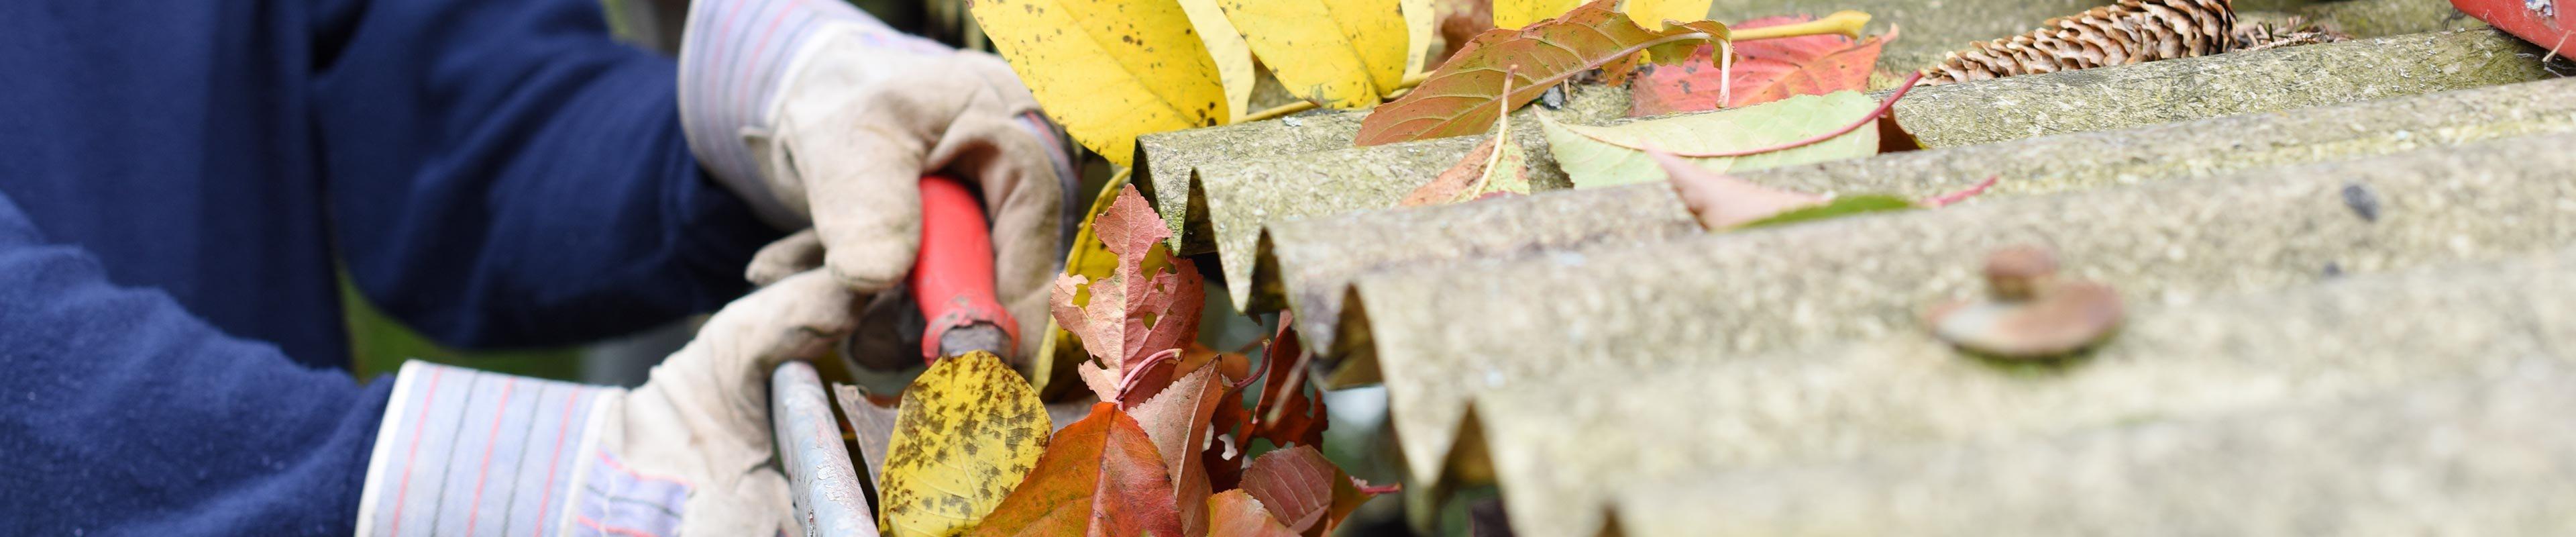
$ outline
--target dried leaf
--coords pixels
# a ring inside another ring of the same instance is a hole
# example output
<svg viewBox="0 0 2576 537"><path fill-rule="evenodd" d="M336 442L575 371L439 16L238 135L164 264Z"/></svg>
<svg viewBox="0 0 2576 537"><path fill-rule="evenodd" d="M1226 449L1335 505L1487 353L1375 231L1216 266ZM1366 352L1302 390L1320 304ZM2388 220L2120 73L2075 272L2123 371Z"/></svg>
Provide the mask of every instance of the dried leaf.
<svg viewBox="0 0 2576 537"><path fill-rule="evenodd" d="M1643 75L1631 86L1634 97L1630 116L1644 116L1741 107L1781 100L1794 95L1822 95L1838 91L1865 89L1883 44L1897 35L1893 33L1856 42L1846 36L1827 34L1734 42L1736 58L1731 67L1731 77L1714 62L1714 47L1702 46L1678 66L1659 68ZM1758 19L1737 24L1733 30L1741 31L1813 20L1812 16L1787 16ZM1732 100L1719 100L1723 92ZM1731 85L1729 93L1720 91Z"/></svg>
<svg viewBox="0 0 2576 537"><path fill-rule="evenodd" d="M835 383L831 385L836 401L859 449L858 455L868 482L875 488L883 488L872 484L882 483L884 464L899 415L899 399L881 399L854 385Z"/></svg>
<svg viewBox="0 0 2576 537"><path fill-rule="evenodd" d="M1221 124L1233 117L1221 75L1181 4L1168 0L979 0L968 4L973 17L1049 115L1085 146L1120 166L1130 165L1137 135Z"/></svg>
<svg viewBox="0 0 2576 537"><path fill-rule="evenodd" d="M1153 441L1171 480L1177 484L1175 504L1181 507L1183 525L1188 535L1198 535L1206 529L1205 499L1211 490L1206 470L1198 457L1210 433L1212 415L1223 401L1224 385L1217 381L1218 369L1213 362L1203 362L1198 368L1165 386L1143 402L1132 407L1132 415Z"/></svg>
<svg viewBox="0 0 2576 537"><path fill-rule="evenodd" d="M1124 187L1109 209L1094 219L1094 233L1118 262L1110 276L1094 281L1081 274L1059 276L1052 289L1051 311L1058 324L1080 339L1084 347L1099 363L1083 362L1076 371L1102 400L1132 403L1155 392L1147 390L1128 398L1121 388L1142 371L1145 359L1158 353L1175 352L1196 335L1200 309L1204 306L1204 286L1193 264L1186 259L1170 259L1170 271L1148 271L1145 262L1162 248L1162 240L1170 236L1169 229L1132 187ZM1087 282L1089 295L1086 304L1076 301Z"/></svg>
<svg viewBox="0 0 2576 537"><path fill-rule="evenodd" d="M1492 30L1475 37L1406 96L1377 109L1364 119L1355 143L1361 146L1474 134L1486 131L1501 114L1529 102L1569 77L1660 44L1724 37L1723 28L1712 23L1677 29L1671 37L1642 29L1613 7L1615 0L1596 0L1551 21L1517 30ZM1505 78L1513 80L1509 94L1499 92ZM1714 26L1720 34L1691 33ZM1504 6L1496 4L1498 23Z"/></svg>
<svg viewBox="0 0 2576 537"><path fill-rule="evenodd" d="M1384 0L1218 0L1228 18L1234 21L1255 54L1289 92L1298 98L1332 108L1360 108L1379 104L1382 96L1397 89L1406 73L1412 38L1407 21L1399 9L1389 9Z"/></svg>
<svg viewBox="0 0 2576 537"><path fill-rule="evenodd" d="M1400 203L1403 207L1456 203L1478 199L1488 194L1505 192L1526 195L1530 190L1526 169L1526 157L1522 148L1510 138L1510 121L1497 121L1491 134L1457 164L1439 174L1435 179L1411 192ZM1506 78L1501 93L1508 93L1510 80Z"/></svg>
<svg viewBox="0 0 2576 537"><path fill-rule="evenodd" d="M1289 529L1267 511L1258 500L1243 490L1230 490L1210 497L1206 506L1213 520L1208 536L1213 537L1297 537L1297 533Z"/></svg>
<svg viewBox="0 0 2576 537"><path fill-rule="evenodd" d="M1507 29L1520 29L1542 20L1554 18L1567 13L1581 4L1581 0L1492 0L1491 11L1492 22L1496 28Z"/></svg>
<svg viewBox="0 0 2576 537"><path fill-rule="evenodd" d="M1666 174L1640 149L1654 147L1678 153L1713 153L1774 147L1847 128L1857 119L1871 117L1880 104L1857 92L1838 92L1822 96L1799 96L1777 102L1726 111L1641 121L1608 127L1564 125L1541 116L1553 157L1579 189L1663 180ZM1751 170L1874 155L1879 145L1877 129L1862 128L1812 144L1742 156L1686 158L1699 167L1719 172Z"/></svg>
<svg viewBox="0 0 2576 537"><path fill-rule="evenodd" d="M1650 149L1649 154L1669 177L1676 194L1707 230L1733 230L1818 220L1863 213L1940 207L1967 199L1990 187L1996 179L1990 178L1961 191L1915 201L1893 196L1870 194L1831 197L1767 187L1725 174L1706 170L1669 153Z"/></svg>
<svg viewBox="0 0 2576 537"><path fill-rule="evenodd" d="M1047 451L1050 419L1032 388L998 356L980 351L936 362L904 391L879 492L879 525L894 535L953 535L987 518Z"/></svg>
<svg viewBox="0 0 2576 537"><path fill-rule="evenodd" d="M1662 32L1668 29L1667 20L1676 24L1706 20L1711 9L1712 0L1627 0L1623 11L1640 26L1650 31Z"/></svg>
<svg viewBox="0 0 2576 537"><path fill-rule="evenodd" d="M1496 28L1493 19L1492 2L1488 0L1438 0L1436 4L1438 34L1443 42L1444 49L1431 57L1434 63L1443 62L1465 46L1467 42L1477 35Z"/></svg>
<svg viewBox="0 0 2576 537"><path fill-rule="evenodd" d="M1317 536L1331 533L1349 513L1373 494L1357 488L1352 478L1328 460L1313 446L1299 446L1270 452L1256 459L1245 472L1242 490L1259 500L1266 509L1292 531L1309 536Z"/></svg>
<svg viewBox="0 0 2576 537"><path fill-rule="evenodd" d="M1301 341L1293 330L1292 314L1282 313L1278 331L1265 351L1264 367L1266 379L1260 402L1254 410L1255 421L1247 428L1243 439L1266 439L1279 446L1298 445L1311 446L1320 443L1323 432L1330 424L1322 403L1305 389L1305 354Z"/></svg>
<svg viewBox="0 0 2576 537"><path fill-rule="evenodd" d="M1177 0L1187 15L1195 32L1210 55L1224 90L1229 113L1227 123L1239 121L1244 115L1253 112L1249 108L1249 100L1255 84L1257 75L1251 50L1244 37L1226 17L1216 0Z"/></svg>
<svg viewBox="0 0 2576 537"><path fill-rule="evenodd" d="M1027 477L970 535L1183 535L1173 488L1150 439L1138 423L1112 403L1096 403L1088 416L1059 431Z"/></svg>

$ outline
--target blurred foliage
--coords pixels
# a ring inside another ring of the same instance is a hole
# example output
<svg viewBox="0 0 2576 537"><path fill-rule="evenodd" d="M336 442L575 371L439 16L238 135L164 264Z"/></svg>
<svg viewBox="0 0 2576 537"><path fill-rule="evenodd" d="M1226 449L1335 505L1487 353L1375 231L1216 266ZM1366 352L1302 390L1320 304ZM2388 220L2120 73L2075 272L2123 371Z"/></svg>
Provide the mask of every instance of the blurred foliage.
<svg viewBox="0 0 2576 537"><path fill-rule="evenodd" d="M405 359L423 359L431 362L509 374L561 380L576 380L580 372L580 351L575 348L499 351L460 351L437 344L385 314L365 299L344 272L337 278L342 307L352 346L352 370L359 380L365 381L377 375L395 373Z"/></svg>

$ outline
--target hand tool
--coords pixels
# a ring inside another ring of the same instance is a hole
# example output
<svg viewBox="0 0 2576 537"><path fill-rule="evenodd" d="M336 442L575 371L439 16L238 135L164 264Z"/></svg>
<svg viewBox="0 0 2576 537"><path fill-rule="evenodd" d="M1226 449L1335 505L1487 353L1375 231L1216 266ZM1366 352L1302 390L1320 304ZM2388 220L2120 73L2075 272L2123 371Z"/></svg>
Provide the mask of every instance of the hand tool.
<svg viewBox="0 0 2576 537"><path fill-rule="evenodd" d="M843 441L841 423L833 418L827 393L810 364L789 361L774 372L771 389L773 418L783 465L788 475L799 522L808 536L876 535L871 507L877 467L882 464L891 417L865 400L854 400L855 389L842 390L842 405L858 438L853 439L868 467L855 467ZM991 241L985 214L974 194L959 180L934 174L920 179L922 226L918 254L907 279L919 310L928 321L922 350L925 363L978 350L1009 357L1017 342L1017 326L995 296Z"/></svg>

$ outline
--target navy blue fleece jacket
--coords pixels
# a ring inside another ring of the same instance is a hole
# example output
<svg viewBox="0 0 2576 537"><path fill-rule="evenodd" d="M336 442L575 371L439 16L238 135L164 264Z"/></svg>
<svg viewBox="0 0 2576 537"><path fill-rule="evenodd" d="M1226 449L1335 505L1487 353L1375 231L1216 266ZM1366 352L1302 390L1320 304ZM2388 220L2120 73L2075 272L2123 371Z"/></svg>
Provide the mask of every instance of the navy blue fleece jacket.
<svg viewBox="0 0 2576 537"><path fill-rule="evenodd" d="M744 291L740 270L756 247L777 235L702 173L679 132L672 61L611 42L595 0L26 0L0 3L0 97L0 534L339 534L348 532L386 389L352 380L332 276L336 258L370 299L436 340L467 347L547 346L618 334L715 307Z"/></svg>

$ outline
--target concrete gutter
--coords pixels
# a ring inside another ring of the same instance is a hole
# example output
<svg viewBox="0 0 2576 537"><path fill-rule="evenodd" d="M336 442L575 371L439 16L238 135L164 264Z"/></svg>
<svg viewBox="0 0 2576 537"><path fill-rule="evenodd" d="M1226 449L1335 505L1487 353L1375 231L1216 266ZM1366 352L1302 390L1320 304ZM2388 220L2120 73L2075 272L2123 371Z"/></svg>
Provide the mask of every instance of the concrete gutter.
<svg viewBox="0 0 2576 537"><path fill-rule="evenodd" d="M1740 176L1765 184L1813 192L1879 192L1919 197L1954 190L1991 176L2003 178L1986 196L1988 200L2200 177L2253 168L2312 163L2550 132L2576 130L2576 79L2558 79L2290 111L2235 116L2114 131L2060 135L1996 144L1889 154L1878 157L1750 172ZM1344 359L1365 344L1335 339L1349 283L1361 274L1405 267L1475 260L1486 262L1536 258L1574 249L1640 245L1704 233L1668 189L1659 184L1559 193L1423 209L1368 212L1271 224L1266 228L1249 285L1239 285L1253 307L1283 302L1296 312L1302 338L1334 368L1336 378L1375 378L1375 371L1342 371L1373 366Z"/></svg>
<svg viewBox="0 0 2576 537"><path fill-rule="evenodd" d="M1953 208L1838 219L1797 226L1685 237L1646 246L1569 251L1521 261L1464 264L1363 275L1346 304L1340 338L1371 343L1355 359L1374 359L1389 389L1390 411L1416 484L1435 485L1468 402L1477 393L1583 370L1715 360L1920 330L1917 316L1933 302L1977 290L1975 271L1987 251L2013 244L2048 244L2061 254L2068 274L2117 286L2136 305L2181 305L2197 298L2309 284L2338 274L2386 272L2440 261L2492 259L2557 248L2576 237L2576 155L2576 134L2560 133L2333 163L2246 171L2213 178L1982 202Z"/></svg>

